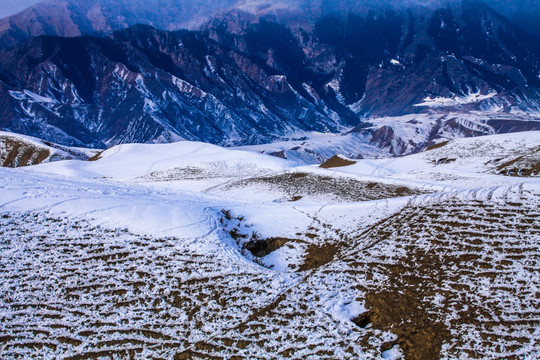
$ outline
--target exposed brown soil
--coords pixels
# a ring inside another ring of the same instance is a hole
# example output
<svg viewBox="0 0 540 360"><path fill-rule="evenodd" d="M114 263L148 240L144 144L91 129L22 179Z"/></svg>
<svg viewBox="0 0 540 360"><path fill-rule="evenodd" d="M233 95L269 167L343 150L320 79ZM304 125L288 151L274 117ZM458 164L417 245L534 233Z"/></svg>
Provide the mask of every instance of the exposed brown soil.
<svg viewBox="0 0 540 360"><path fill-rule="evenodd" d="M40 149L34 146L10 139L11 138L0 139L3 142L6 152L0 155L0 160L2 160L2 167L20 167L39 164L50 156L50 152L45 149Z"/></svg>
<svg viewBox="0 0 540 360"><path fill-rule="evenodd" d="M99 152L87 160L92 162L94 161L97 161L101 159L101 156L103 152L104 151Z"/></svg>
<svg viewBox="0 0 540 360"><path fill-rule="evenodd" d="M424 299L434 296L441 284L441 280L433 276L434 270L441 265L437 258L424 253L419 253L409 262L393 266L387 266L390 276L388 285L375 291L367 291L366 296L366 306L369 310L367 317L358 325L366 324L367 319L374 329L390 331L399 337L395 343L382 344L387 347L380 350L388 350L393 344L398 344L403 351L407 360L429 360L439 358L439 353L443 344L450 336L450 332L442 322L435 316L428 313Z"/></svg>
<svg viewBox="0 0 540 360"><path fill-rule="evenodd" d="M262 239L258 239L251 241L245 243L244 247L249 251L256 257L263 257L273 252L274 251L279 249L289 242L294 242L295 240L288 239L286 238L276 237L274 238Z"/></svg>
<svg viewBox="0 0 540 360"><path fill-rule="evenodd" d="M331 168L344 167L356 164L356 161L355 161L344 159L337 155L335 155L319 166L322 168Z"/></svg>
<svg viewBox="0 0 540 360"><path fill-rule="evenodd" d="M540 176L540 148L535 148L531 154L524 155L514 159L505 162L499 165L496 170L498 174L502 175L522 177Z"/></svg>
<svg viewBox="0 0 540 360"><path fill-rule="evenodd" d="M300 271L312 270L320 267L331 262L335 257L339 250L339 248L336 244L332 244L326 243L327 244L318 245L312 244L308 246L304 260L304 263L299 267Z"/></svg>
<svg viewBox="0 0 540 360"><path fill-rule="evenodd" d="M361 181L346 177L338 178L306 173L298 173L294 172L275 175L271 176L257 177L237 182L228 187L245 187L254 184L263 184L286 193L290 201L296 201L308 196L329 195L343 201L364 201L415 195L426 193L424 191L407 187L381 183Z"/></svg>
<svg viewBox="0 0 540 360"><path fill-rule="evenodd" d="M443 142L436 144L433 145L427 148L426 151L434 150L440 148L444 147L445 146L450 142L448 141L443 141Z"/></svg>
<svg viewBox="0 0 540 360"><path fill-rule="evenodd" d="M440 165L449 164L454 162L457 160L454 158L440 158L442 159L438 159L432 163L434 163L436 165Z"/></svg>
<svg viewBox="0 0 540 360"><path fill-rule="evenodd" d="M363 254L352 257L350 262L354 263L356 258L366 257L372 259L361 266L353 265L358 276L368 268L371 273L366 276L367 284L362 288L365 295L365 306L369 311L352 320L360 327L388 331L398 336L395 342L381 344L381 352L397 343L408 360L440 359L443 344L451 345L452 356L457 352L466 353L473 358L490 358L493 351L511 352L519 353L530 344L531 338L515 336L519 331L529 329L528 324L536 318L535 314L528 315L523 309L532 307L534 295L528 286L521 287L513 274L516 265L532 257L536 258L538 243L535 238L540 232L540 222L530 220L538 215L538 210L517 203L498 208L492 205L479 202L467 204L458 202L444 207L410 208L388 221L377 224L367 236L373 243L362 250ZM475 290L487 283L498 283L485 293L480 293ZM470 329L474 329L482 338L464 338ZM364 338L361 345L369 348L371 339ZM505 347L498 348L497 341L505 340ZM372 280L381 277L381 273L387 279L383 282ZM383 244L387 244L387 250L377 252Z"/></svg>

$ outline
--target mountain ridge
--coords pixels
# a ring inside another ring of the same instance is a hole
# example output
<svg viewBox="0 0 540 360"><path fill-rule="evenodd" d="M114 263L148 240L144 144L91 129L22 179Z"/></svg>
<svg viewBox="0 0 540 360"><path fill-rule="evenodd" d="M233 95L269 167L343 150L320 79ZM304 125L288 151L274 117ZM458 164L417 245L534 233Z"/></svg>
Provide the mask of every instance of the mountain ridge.
<svg viewBox="0 0 540 360"><path fill-rule="evenodd" d="M286 1L278 0L240 0L198 1L196 4L187 0L100 0L96 1L84 0L46 0L40 1L16 14L0 19L0 49L15 46L35 36L46 35L66 36L70 37L84 35L111 35L114 31L121 30L139 23L148 24L164 30L197 29L213 18L235 9L258 15L272 14L287 19L292 15L297 20L303 18L313 23L323 16L331 14L346 14L350 12L365 15L370 11L383 12L387 10L399 11L405 9L413 8L417 11L454 6L463 0L428 0L424 1L372 0L353 1L303 0ZM540 10L540 3L532 3L527 0L520 0L509 2L505 0L491 0L488 5L499 13L508 15L521 29L533 34L540 33L540 26L536 20ZM25 4L12 5L20 7Z"/></svg>
<svg viewBox="0 0 540 360"><path fill-rule="evenodd" d="M458 6L441 8L420 13L388 11L379 16L372 12L362 15L350 13L346 16L326 15L311 27L288 18L285 24L273 14L261 17L238 10L216 17L200 30L167 32L143 24L115 32L111 37L91 37L63 38L44 36L0 53L0 102L4 104L0 118L1 129L25 133L68 145L102 147L128 142L169 142L183 139L205 141L228 146L261 144L293 137L301 137L303 132L342 132L351 130L366 133L367 141L384 148L393 142L391 154L397 155L418 151L443 136L467 136L537 128L535 120L540 112L540 41L481 3L465 2ZM377 119L398 117L408 114L418 114L417 123L430 114L440 114L439 119L453 113L469 115L478 120L457 123L450 118L415 130L427 133L419 138L408 135L399 139L393 137L399 130L388 123L377 127ZM503 114L514 114L519 123L493 126L483 126Z"/></svg>

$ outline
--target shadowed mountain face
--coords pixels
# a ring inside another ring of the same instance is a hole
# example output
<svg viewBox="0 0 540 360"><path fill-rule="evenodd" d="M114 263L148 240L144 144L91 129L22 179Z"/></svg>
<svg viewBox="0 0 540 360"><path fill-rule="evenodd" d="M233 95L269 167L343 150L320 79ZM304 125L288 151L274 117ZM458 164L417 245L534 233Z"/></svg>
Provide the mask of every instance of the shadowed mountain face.
<svg viewBox="0 0 540 360"><path fill-rule="evenodd" d="M345 103L351 104L364 96L361 108L362 112L378 115L397 115L415 110L410 106L420 104L425 97L441 97L466 96L473 93L497 93L505 98L514 96L516 91L529 93L530 88L539 86L540 54L540 44L537 37L527 34L480 2L467 1L458 7L448 7L426 12L388 12L381 14L369 13L364 17L351 14L344 18L333 16L324 17L315 25L315 35L322 43L330 45L335 49L337 60L342 63L341 90ZM520 98L526 102L529 96L536 97L537 91L532 89L532 94ZM496 101L491 104L498 107L502 104ZM512 106L518 104L511 101L507 105Z"/></svg>
<svg viewBox="0 0 540 360"><path fill-rule="evenodd" d="M237 0L192 1L188 0L45 0L11 17L0 20L0 48L11 47L36 36L49 35L73 37L83 35L110 35L113 31L123 29L139 23L152 25L158 28L169 30L174 30L199 24L217 11L226 9L235 4Z"/></svg>
<svg viewBox="0 0 540 360"><path fill-rule="evenodd" d="M246 52L229 48L211 39L208 32L163 32L147 26L140 25L115 34L114 39L39 37L18 48L1 54L2 90L0 97L5 104L1 118L2 127L18 132L33 133L45 138L53 137L61 142L84 145L99 146L127 142L172 141L182 138L228 144L263 142L295 129L337 131L344 125L353 126L358 122L356 115L341 104L334 104L335 111L327 107L324 100L315 101L301 85L308 81L323 84L325 75L291 65L290 59L294 56L302 64L303 53L290 32L284 26L264 21L252 27L241 39ZM286 44L290 45L275 49L274 66L269 66L259 54L270 51L270 46ZM275 29L277 37L268 38L267 27ZM280 73L280 69L291 74L290 79Z"/></svg>
<svg viewBox="0 0 540 360"><path fill-rule="evenodd" d="M66 144L101 147L128 142L161 142L182 139L199 140L228 145L262 143L289 136L300 131L338 131L358 125L366 116L397 116L410 113L468 111L537 113L540 109L540 40L480 2L467 1L435 9L420 8L323 15L312 24L288 10L270 11L275 15L260 19L252 13L233 11L216 17L200 30L168 32L141 25L117 32L108 38L87 37L63 38L48 36L36 38L0 54L0 127Z"/></svg>
<svg viewBox="0 0 540 360"><path fill-rule="evenodd" d="M344 15L352 12L364 16L371 11L380 12L387 10L401 11L412 8L414 12L459 5L462 0L236 0L47 0L3 0L4 12L0 11L0 48L15 46L35 36L46 35L66 36L70 37L84 35L110 35L114 32L137 24L148 24L162 30L196 29L213 16L235 9L259 15L270 14L288 19L292 16L312 22L325 15L337 14ZM540 11L540 2L528 0L490 0L485 3L499 13L504 14L515 22L523 30L532 34L540 34L540 25L538 18ZM17 11L22 11L5 19L1 18Z"/></svg>
<svg viewBox="0 0 540 360"><path fill-rule="evenodd" d="M24 10L29 7L39 2L41 0L2 0L2 6L0 9L0 19L5 17L10 16Z"/></svg>

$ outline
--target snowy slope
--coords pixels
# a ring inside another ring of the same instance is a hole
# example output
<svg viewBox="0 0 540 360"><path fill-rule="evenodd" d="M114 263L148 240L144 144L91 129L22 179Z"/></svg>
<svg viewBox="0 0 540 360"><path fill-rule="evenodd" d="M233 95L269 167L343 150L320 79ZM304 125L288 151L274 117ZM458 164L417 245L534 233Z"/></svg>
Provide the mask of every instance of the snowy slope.
<svg viewBox="0 0 540 360"><path fill-rule="evenodd" d="M446 113L435 112L424 114L413 114L400 116L382 117L373 117L354 128L350 128L340 134L309 132L299 132L280 141L264 144L238 147L238 149L255 151L308 164L322 163L337 153L353 159L374 159L400 156L412 154L426 149L439 142L466 137L483 136L509 132L539 131L540 125L537 114L531 113L516 112L512 114L506 114L496 111L482 111L463 113L450 111Z"/></svg>
<svg viewBox="0 0 540 360"><path fill-rule="evenodd" d="M535 358L539 357L538 308L540 233L540 180L534 172L521 171L538 165L539 131L452 141L427 152L400 158L359 161L352 166L324 169L253 152L227 149L202 143L186 142L163 145L121 145L102 152L94 161L63 161L16 169L0 168L0 343L1 358L89 358L112 357L226 359L239 355L247 358L400 359L456 359L466 350L470 358Z"/></svg>
<svg viewBox="0 0 540 360"><path fill-rule="evenodd" d="M250 171L254 173L258 172L282 170L291 167L294 163L276 158L257 154L250 152L229 150L210 144L186 141L170 144L132 144L120 145L99 153L97 162L83 162L73 161L36 167L35 170L87 178L105 177L123 180L146 176L155 176L165 171L180 168L195 168L213 170L217 173L222 172L222 176L247 175Z"/></svg>
<svg viewBox="0 0 540 360"><path fill-rule="evenodd" d="M538 177L540 160L540 131L518 133L475 138L457 139L449 141L441 141L430 150L417 154L393 159L363 160L354 165L336 169L337 171L361 175L367 175L385 178L430 181L462 188L490 186L496 184L512 184L524 181L523 177ZM493 176L497 174L513 176Z"/></svg>

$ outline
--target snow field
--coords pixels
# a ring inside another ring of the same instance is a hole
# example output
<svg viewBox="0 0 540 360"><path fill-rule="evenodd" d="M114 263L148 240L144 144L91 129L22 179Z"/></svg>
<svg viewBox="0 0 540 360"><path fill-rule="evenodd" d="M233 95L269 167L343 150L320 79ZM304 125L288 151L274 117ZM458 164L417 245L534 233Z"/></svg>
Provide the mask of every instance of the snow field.
<svg viewBox="0 0 540 360"><path fill-rule="evenodd" d="M17 169L0 169L0 358L86 359L91 358L258 358L376 359L387 358L534 358L539 356L540 182L536 176L497 170L503 168L532 168L540 141L539 132L453 141L427 152L397 159L363 160L344 168L321 169L244 151L233 151L206 144L186 142L168 145L124 145L104 151L96 162L67 161ZM244 247L254 234L262 241L277 237L277 248L260 258Z"/></svg>

